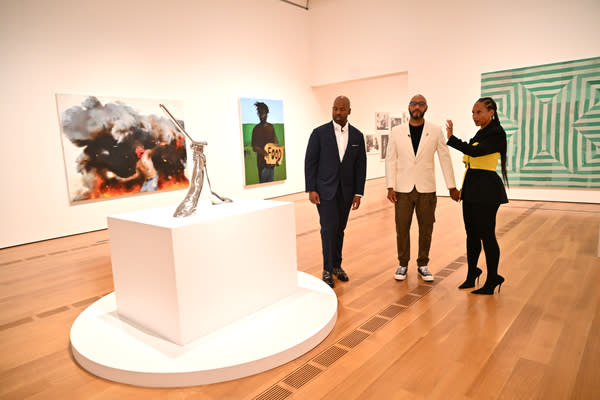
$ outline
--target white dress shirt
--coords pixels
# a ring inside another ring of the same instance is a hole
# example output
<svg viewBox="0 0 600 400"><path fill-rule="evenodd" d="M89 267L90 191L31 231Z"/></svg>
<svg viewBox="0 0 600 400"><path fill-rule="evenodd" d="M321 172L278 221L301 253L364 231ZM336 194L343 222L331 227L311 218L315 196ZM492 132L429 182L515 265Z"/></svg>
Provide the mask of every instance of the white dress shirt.
<svg viewBox="0 0 600 400"><path fill-rule="evenodd" d="M340 162L342 162L348 143L348 139L349 135L348 131L349 127L348 121L344 126L339 125L334 120L333 123L336 140L338 148ZM362 197L362 194L355 194L355 196Z"/></svg>
<svg viewBox="0 0 600 400"><path fill-rule="evenodd" d="M347 147L348 141L348 122L343 126L340 125L333 121L335 135L338 148L340 162L342 161Z"/></svg>

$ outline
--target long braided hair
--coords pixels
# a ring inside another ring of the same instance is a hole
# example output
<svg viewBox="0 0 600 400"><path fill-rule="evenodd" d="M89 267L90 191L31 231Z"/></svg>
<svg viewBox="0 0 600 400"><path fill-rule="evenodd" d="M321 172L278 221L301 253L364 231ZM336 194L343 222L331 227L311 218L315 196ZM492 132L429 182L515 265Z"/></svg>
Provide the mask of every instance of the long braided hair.
<svg viewBox="0 0 600 400"><path fill-rule="evenodd" d="M483 97L477 100L478 103L483 103L487 110L493 110L494 114L492 115L492 119L491 124L495 124L500 127L505 134L504 130L501 126L497 111L497 105L495 101L490 97ZM502 176L505 183L507 187L509 186L506 168L506 147L501 153L501 166Z"/></svg>

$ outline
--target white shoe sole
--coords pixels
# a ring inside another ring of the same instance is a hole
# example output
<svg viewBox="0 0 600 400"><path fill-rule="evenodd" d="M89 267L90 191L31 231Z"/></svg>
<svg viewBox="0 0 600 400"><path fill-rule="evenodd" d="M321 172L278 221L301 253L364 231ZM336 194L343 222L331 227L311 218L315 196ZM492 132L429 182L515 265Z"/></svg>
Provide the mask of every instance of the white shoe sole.
<svg viewBox="0 0 600 400"><path fill-rule="evenodd" d="M400 281L402 281L406 279L406 275L394 275L395 280Z"/></svg>
<svg viewBox="0 0 600 400"><path fill-rule="evenodd" d="M427 276L425 277L419 274L419 275L421 278L422 279L426 282L430 282L434 281L434 278L431 276Z"/></svg>

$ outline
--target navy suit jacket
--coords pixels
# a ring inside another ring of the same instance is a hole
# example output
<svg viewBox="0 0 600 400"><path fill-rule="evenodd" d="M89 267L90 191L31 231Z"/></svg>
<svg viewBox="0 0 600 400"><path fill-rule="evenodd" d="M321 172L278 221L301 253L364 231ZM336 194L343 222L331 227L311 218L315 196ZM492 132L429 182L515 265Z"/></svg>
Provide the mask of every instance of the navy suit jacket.
<svg viewBox="0 0 600 400"><path fill-rule="evenodd" d="M348 143L341 163L334 130L333 122L329 122L313 130L308 143L305 159L305 192L317 191L322 200L330 200L334 198L340 182L345 202L351 202L355 194L363 195L366 176L366 152L363 134L357 129L349 124Z"/></svg>

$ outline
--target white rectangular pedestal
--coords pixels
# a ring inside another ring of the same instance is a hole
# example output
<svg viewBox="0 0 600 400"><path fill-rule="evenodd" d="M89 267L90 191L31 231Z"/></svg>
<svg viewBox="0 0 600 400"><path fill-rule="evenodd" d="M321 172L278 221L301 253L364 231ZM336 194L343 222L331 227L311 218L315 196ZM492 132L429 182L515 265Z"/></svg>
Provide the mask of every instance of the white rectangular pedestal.
<svg viewBox="0 0 600 400"><path fill-rule="evenodd" d="M175 343L182 345L214 331L287 296L297 289L297 270L294 207L292 203L258 200L236 200L232 203L197 208L195 216L180 218L172 217L175 206L117 215L108 217L112 266L118 314Z"/></svg>

